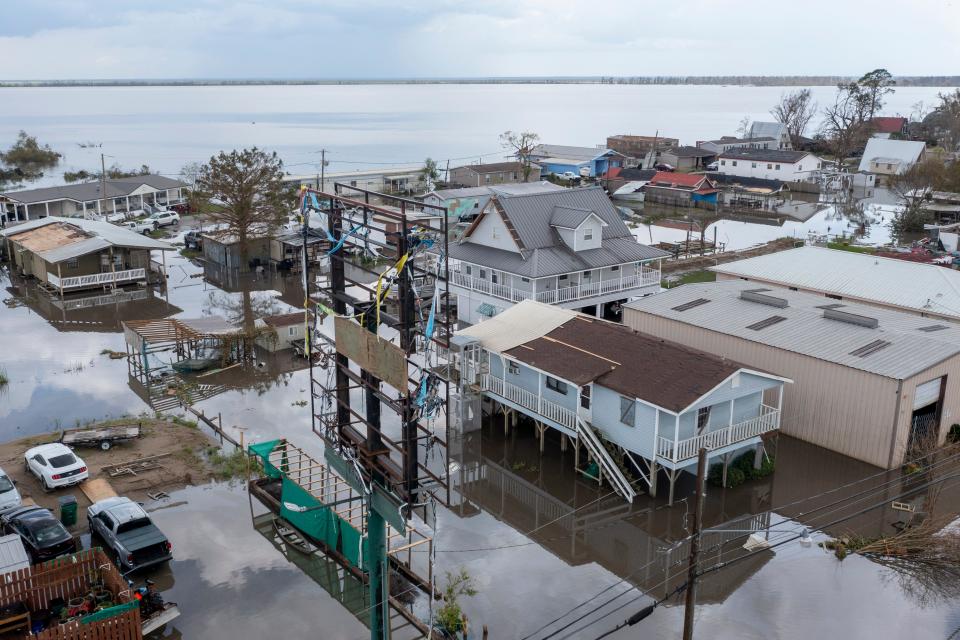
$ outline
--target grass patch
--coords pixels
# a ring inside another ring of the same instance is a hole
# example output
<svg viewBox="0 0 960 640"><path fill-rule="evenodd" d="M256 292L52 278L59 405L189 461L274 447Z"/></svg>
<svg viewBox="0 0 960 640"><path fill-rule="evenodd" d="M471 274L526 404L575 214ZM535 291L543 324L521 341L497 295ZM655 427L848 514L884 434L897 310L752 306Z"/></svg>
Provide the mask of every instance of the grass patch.
<svg viewBox="0 0 960 640"><path fill-rule="evenodd" d="M185 247L179 250L180 255L188 259L195 259L200 258L203 254L203 252L192 248L187 248Z"/></svg>
<svg viewBox="0 0 960 640"><path fill-rule="evenodd" d="M185 427L193 429L198 429L198 422L184 418L180 416L172 416L171 421L175 424Z"/></svg>
<svg viewBox="0 0 960 640"><path fill-rule="evenodd" d="M716 282L716 273L705 269L684 273L678 278L672 280L664 279L661 284L664 288L672 288L686 284L712 282Z"/></svg>
<svg viewBox="0 0 960 640"><path fill-rule="evenodd" d="M211 446L206 449L207 460L211 468L212 475L217 479L223 481L246 477L248 469L252 475L260 472L258 460L250 458L243 451L239 450L229 454L224 454L219 448Z"/></svg>
<svg viewBox="0 0 960 640"><path fill-rule="evenodd" d="M870 254L875 254L877 250L873 247L854 245L843 242L828 242L827 247L831 249L853 252L853 253Z"/></svg>
<svg viewBox="0 0 960 640"><path fill-rule="evenodd" d="M125 358L127 354L124 352L116 351L109 349L104 349L100 351L100 355L105 355L112 359L121 359Z"/></svg>
<svg viewBox="0 0 960 640"><path fill-rule="evenodd" d="M0 366L0 387L4 387L9 383L9 379L6 370Z"/></svg>

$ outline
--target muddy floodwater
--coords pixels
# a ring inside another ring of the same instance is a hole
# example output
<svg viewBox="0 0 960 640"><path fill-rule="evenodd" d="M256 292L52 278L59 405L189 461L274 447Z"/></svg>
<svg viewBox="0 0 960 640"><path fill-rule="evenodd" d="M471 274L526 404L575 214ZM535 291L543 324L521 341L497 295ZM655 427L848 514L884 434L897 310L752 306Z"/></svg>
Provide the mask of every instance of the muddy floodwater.
<svg viewBox="0 0 960 640"><path fill-rule="evenodd" d="M631 506L573 472L572 454L550 437L541 457L533 426L522 422L505 435L501 423L486 423L483 430L458 439L451 469L454 505L439 511L435 538L438 574L464 566L476 582L478 594L462 603L475 628L487 624L491 638L595 638L654 600L667 596L683 581L684 539L689 531L691 480L685 476L678 484L676 505L642 495ZM772 476L729 490L711 488L706 503L706 525L726 529L708 540L704 566L730 561L730 566L707 575L698 594L697 638L948 638L960 625L960 600L924 593L878 564L857 555L840 561L816 544L827 536L817 532L808 547L795 540L804 527L821 528L833 536L854 530L870 536L890 532L899 515L886 504L907 485L877 469L781 435L773 450L778 468ZM64 312L28 284L0 270L1 365L10 381L0 392L0 436L7 440L101 418L154 411L123 359L110 359L103 350L126 351L120 320L149 318L276 313L293 310L303 297L296 280L266 277L223 289L201 277L203 267L169 254L169 289L144 300ZM151 506L152 517L173 542L175 559L155 577L166 598L179 602L184 615L163 631L160 637L208 640L243 638L366 638L369 633L343 603L343 584L335 594L311 569L291 561L256 523L265 510L237 483L188 487ZM323 448L309 426L309 373L297 359L263 354L257 361L215 376L215 393L195 405L209 416L218 415L227 432L250 443L284 436L319 458ZM676 638L682 625L682 607L675 596L665 601L649 618L611 637ZM742 528L763 530L774 548L741 560ZM939 497L937 511L957 513L960 493L954 478ZM884 505L834 524L874 504ZM922 504L926 492L909 496Z"/></svg>

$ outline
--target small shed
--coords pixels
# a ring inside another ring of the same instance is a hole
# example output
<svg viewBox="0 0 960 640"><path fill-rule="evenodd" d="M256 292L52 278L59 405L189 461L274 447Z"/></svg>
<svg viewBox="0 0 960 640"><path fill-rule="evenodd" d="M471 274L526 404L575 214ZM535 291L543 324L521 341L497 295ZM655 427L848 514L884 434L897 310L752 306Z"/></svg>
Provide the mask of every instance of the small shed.
<svg viewBox="0 0 960 640"><path fill-rule="evenodd" d="M10 534L5 536L0 537L0 576L22 569L30 567L30 559L18 534Z"/></svg>
<svg viewBox="0 0 960 640"><path fill-rule="evenodd" d="M257 320L257 325L262 328L256 340L256 344L272 352L293 348L295 341L303 341L305 337L305 331L304 312L299 311L291 313L267 316Z"/></svg>
<svg viewBox="0 0 960 640"><path fill-rule="evenodd" d="M223 268L244 273L252 271L258 266L265 266L269 264L271 259L271 239L266 232L253 232L248 236L245 260L238 237L228 231L217 231L202 234L204 259Z"/></svg>

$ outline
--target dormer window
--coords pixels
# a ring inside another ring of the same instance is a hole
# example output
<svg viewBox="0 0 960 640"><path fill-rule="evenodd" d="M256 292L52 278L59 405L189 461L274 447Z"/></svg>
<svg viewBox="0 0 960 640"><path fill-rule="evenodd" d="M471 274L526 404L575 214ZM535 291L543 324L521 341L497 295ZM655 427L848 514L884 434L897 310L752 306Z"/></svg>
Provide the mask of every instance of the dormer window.
<svg viewBox="0 0 960 640"><path fill-rule="evenodd" d="M584 230L583 236L584 240L592 240L593 238L593 230L592 228L588 228Z"/></svg>

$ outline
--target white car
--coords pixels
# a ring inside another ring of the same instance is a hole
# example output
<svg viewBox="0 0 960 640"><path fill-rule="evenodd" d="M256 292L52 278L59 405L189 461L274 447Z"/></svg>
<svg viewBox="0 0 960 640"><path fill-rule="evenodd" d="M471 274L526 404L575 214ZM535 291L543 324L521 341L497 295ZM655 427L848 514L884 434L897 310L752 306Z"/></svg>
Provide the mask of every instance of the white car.
<svg viewBox="0 0 960 640"><path fill-rule="evenodd" d="M146 220L153 222L155 222L158 227L172 225L180 223L180 217L178 213L174 211L159 211L153 214Z"/></svg>
<svg viewBox="0 0 960 640"><path fill-rule="evenodd" d="M21 497L12 479L0 467L0 515L22 505Z"/></svg>
<svg viewBox="0 0 960 640"><path fill-rule="evenodd" d="M560 179L571 180L580 179L581 177L580 175L572 171L567 171L559 175Z"/></svg>
<svg viewBox="0 0 960 640"><path fill-rule="evenodd" d="M146 234L157 229L159 225L156 221L146 219L138 221L136 220L123 223L122 226L136 233Z"/></svg>
<svg viewBox="0 0 960 640"><path fill-rule="evenodd" d="M58 488L76 485L88 479L89 475L87 467L83 460L76 456L70 448L60 443L50 443L33 447L26 452L24 458L27 471L34 474L40 481L45 491L51 491Z"/></svg>

